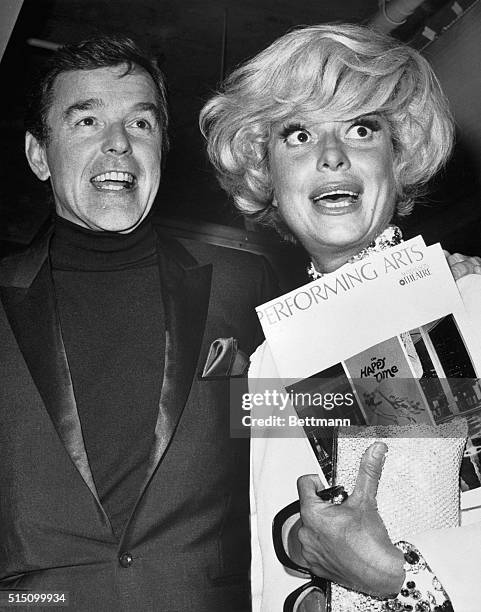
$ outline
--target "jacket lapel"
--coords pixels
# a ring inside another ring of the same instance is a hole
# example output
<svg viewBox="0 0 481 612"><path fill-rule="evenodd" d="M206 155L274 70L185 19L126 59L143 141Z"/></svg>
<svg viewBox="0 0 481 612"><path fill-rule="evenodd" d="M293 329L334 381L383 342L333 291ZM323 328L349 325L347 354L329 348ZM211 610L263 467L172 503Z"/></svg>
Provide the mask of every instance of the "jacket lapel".
<svg viewBox="0 0 481 612"><path fill-rule="evenodd" d="M100 503L89 465L85 447L55 301L53 284L48 257L49 235L42 243L30 249L27 255L18 255L0 269L0 296L12 329L36 386L59 436L74 464L97 501L103 520L110 530L109 520ZM157 246L163 305L166 323L164 372L154 437L147 464L145 479L139 495L139 500L169 445L187 401L195 375L209 305L212 269L211 264L199 266L181 245L167 236L161 236Z"/></svg>
<svg viewBox="0 0 481 612"><path fill-rule="evenodd" d="M143 492L170 443L188 398L193 380L196 374L196 367L203 337L210 296L212 268L211 264L201 266L176 242L167 237L161 237L158 243L158 252L162 295L166 324L164 369L158 416L154 434L154 440L148 462L146 477L141 493Z"/></svg>
<svg viewBox="0 0 481 612"><path fill-rule="evenodd" d="M0 297L13 332L31 375L58 434L69 456L96 500L104 520L110 529L110 524L100 503L89 465L76 404L70 372L62 336L55 300L53 283L48 258L48 248L50 236L48 235L32 250L22 256L18 256L0 271Z"/></svg>

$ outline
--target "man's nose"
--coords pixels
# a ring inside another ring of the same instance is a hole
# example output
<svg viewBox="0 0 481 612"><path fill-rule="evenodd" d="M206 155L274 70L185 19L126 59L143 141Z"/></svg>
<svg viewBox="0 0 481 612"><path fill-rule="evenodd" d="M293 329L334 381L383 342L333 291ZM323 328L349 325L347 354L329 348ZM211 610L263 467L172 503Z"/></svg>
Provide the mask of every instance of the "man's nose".
<svg viewBox="0 0 481 612"><path fill-rule="evenodd" d="M104 140L102 148L102 152L116 155L121 155L130 154L132 151L129 135L123 124L116 123L111 125L107 128L104 136Z"/></svg>
<svg viewBox="0 0 481 612"><path fill-rule="evenodd" d="M319 148L317 166L318 170L333 170L331 171L345 170L349 169L351 166L348 155L346 153L343 142L335 135L326 135L321 141L318 146Z"/></svg>

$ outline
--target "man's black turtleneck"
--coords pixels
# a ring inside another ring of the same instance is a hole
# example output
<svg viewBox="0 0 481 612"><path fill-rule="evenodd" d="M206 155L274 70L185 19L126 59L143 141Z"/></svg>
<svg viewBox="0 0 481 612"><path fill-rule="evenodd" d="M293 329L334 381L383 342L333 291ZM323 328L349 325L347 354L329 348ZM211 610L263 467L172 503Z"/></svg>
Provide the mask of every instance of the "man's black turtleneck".
<svg viewBox="0 0 481 612"><path fill-rule="evenodd" d="M130 233L96 232L57 217L50 253L60 321L88 458L99 496L112 524L115 534L119 538L134 506L144 478L148 454L153 440L163 373L165 331L156 248L156 234L150 223L146 221Z"/></svg>

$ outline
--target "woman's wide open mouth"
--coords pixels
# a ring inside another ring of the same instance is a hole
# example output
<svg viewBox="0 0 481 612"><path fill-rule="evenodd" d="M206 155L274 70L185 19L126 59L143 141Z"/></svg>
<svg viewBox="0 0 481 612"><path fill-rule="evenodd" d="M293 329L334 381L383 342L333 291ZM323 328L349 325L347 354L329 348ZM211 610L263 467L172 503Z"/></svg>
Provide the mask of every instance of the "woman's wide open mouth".
<svg viewBox="0 0 481 612"><path fill-rule="evenodd" d="M315 205L334 210L346 208L355 204L359 203L362 195L362 186L355 183L329 184L315 189L310 195L310 199Z"/></svg>

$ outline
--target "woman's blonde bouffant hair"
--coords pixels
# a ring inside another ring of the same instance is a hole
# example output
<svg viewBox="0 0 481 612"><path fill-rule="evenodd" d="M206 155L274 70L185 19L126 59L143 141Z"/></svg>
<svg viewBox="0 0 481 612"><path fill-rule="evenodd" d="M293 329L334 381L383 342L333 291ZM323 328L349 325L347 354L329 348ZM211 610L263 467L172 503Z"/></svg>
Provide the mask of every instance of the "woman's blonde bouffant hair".
<svg viewBox="0 0 481 612"><path fill-rule="evenodd" d="M208 154L218 174L219 181L241 211L283 231L283 225L276 208L271 206L273 195L267 150L273 126L303 112L321 111L326 120L348 119L375 112L383 115L391 127L394 155L394 175L397 187L397 212L401 215L409 214L413 206L413 199L424 185L447 160L453 144L453 123L446 99L428 62L415 50L390 37L378 33L364 26L348 24L327 24L296 29L284 35L259 54L236 69L225 81L220 92L207 102L200 114L200 126L208 144Z"/></svg>

